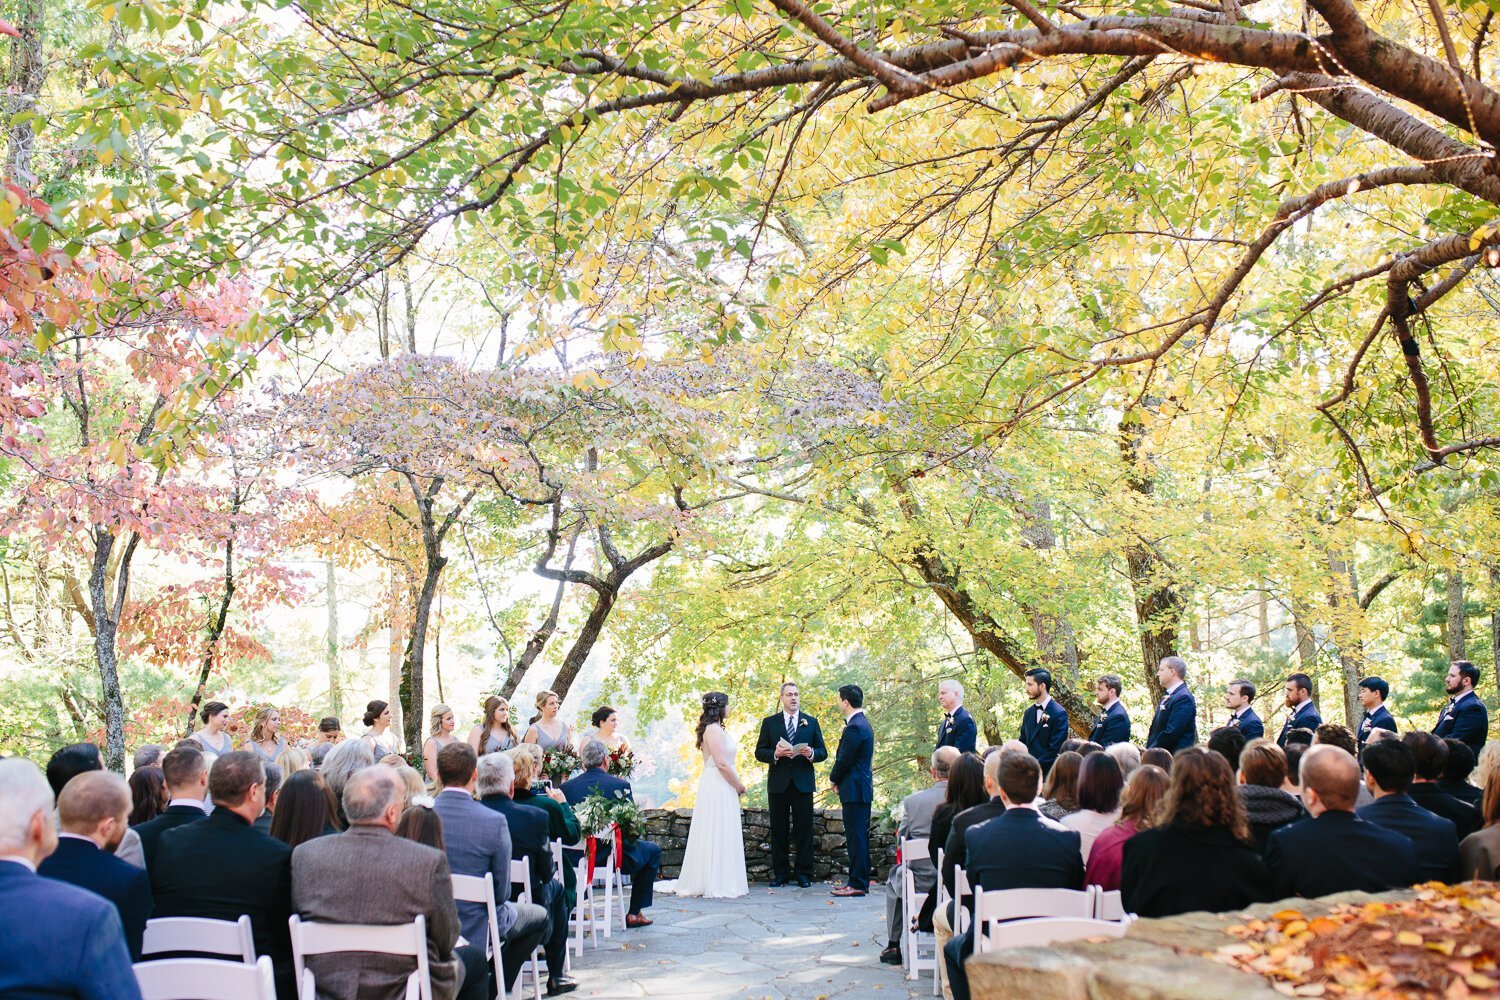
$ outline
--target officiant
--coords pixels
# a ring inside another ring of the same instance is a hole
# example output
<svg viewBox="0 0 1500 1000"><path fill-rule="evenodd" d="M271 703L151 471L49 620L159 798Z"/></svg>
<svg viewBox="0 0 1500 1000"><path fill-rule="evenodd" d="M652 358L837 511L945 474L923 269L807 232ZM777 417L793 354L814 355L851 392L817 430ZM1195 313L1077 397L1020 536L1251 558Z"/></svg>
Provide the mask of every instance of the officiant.
<svg viewBox="0 0 1500 1000"><path fill-rule="evenodd" d="M781 710L763 720L755 752L756 759L769 767L767 786L770 817L773 887L785 886L794 879L801 888L810 887L814 848L813 831L813 794L816 786L813 765L827 759L827 751L818 721L799 710L799 689L795 683L787 682L782 685L780 693ZM791 858L789 833L795 841L796 859L794 868Z"/></svg>

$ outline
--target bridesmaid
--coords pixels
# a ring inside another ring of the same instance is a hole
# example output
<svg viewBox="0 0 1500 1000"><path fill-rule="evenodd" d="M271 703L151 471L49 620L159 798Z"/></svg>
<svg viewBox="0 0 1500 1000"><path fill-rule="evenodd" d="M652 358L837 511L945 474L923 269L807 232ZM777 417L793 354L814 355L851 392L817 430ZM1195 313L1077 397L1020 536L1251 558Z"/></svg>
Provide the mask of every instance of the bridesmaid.
<svg viewBox="0 0 1500 1000"><path fill-rule="evenodd" d="M629 748L630 744L623 734L618 733L619 716L617 710L606 705L597 709L592 715L591 723L594 728L592 735L598 738L612 751L622 747Z"/></svg>
<svg viewBox="0 0 1500 1000"><path fill-rule="evenodd" d="M190 735L191 739L201 747L205 756L205 766L210 768L218 757L228 753L233 749L232 739L226 730L230 720L230 713L227 705L218 701L211 701L204 705L200 714L205 727Z"/></svg>
<svg viewBox="0 0 1500 1000"><path fill-rule="evenodd" d="M388 703L380 700L369 701L363 720L369 731L360 737L370 745L378 763L386 755L399 755L397 734L390 729L393 719Z"/></svg>
<svg viewBox="0 0 1500 1000"><path fill-rule="evenodd" d="M282 721L278 711L273 707L268 706L259 710L255 715L249 743L245 746L259 757L263 763L275 763L277 757L287 749L286 741L280 734Z"/></svg>
<svg viewBox="0 0 1500 1000"><path fill-rule="evenodd" d="M536 705L541 715L527 730L523 742L536 744L544 750L555 747L572 746L572 737L571 728L559 717L560 703L559 695L550 690L544 690L536 696Z"/></svg>
<svg viewBox="0 0 1500 1000"><path fill-rule="evenodd" d="M467 741L479 757L489 753L508 750L518 745L521 741L516 732L510 718L511 712L509 703L503 697L493 695L485 700L484 716L480 723L472 728Z"/></svg>
<svg viewBox="0 0 1500 1000"><path fill-rule="evenodd" d="M445 747L460 741L454 734L457 720L451 708L441 703L433 707L430 713L430 734L423 747L423 757L428 780L435 785L438 781L437 760L438 753Z"/></svg>

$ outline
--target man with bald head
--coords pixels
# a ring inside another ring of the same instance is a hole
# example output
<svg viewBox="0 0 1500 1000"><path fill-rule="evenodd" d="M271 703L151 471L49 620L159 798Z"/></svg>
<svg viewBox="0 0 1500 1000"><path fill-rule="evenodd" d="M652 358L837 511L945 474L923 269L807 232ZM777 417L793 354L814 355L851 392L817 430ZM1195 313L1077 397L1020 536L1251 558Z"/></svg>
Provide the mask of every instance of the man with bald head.
<svg viewBox="0 0 1500 1000"><path fill-rule="evenodd" d="M1327 744L1315 744L1300 759L1301 800L1311 817L1278 829L1271 834L1266 849L1266 860L1277 898L1297 895L1312 898L1350 890L1377 892L1410 886L1421 879L1414 846L1409 837L1356 817L1354 808L1361 777L1356 761L1345 749Z"/></svg>
<svg viewBox="0 0 1500 1000"><path fill-rule="evenodd" d="M127 820L132 804L130 789L123 777L107 771L94 771L76 775L63 789L56 802L60 828L58 848L38 866L38 874L78 886L99 895L113 904L118 912L132 961L140 961L144 927L152 912L152 896L148 872L116 857L114 853L128 828Z"/></svg>

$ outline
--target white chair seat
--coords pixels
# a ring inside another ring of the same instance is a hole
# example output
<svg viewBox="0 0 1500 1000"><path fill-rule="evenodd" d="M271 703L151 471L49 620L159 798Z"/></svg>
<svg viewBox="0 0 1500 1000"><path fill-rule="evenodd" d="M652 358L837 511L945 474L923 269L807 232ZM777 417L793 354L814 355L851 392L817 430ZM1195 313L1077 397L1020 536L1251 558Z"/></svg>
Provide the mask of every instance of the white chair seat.
<svg viewBox="0 0 1500 1000"><path fill-rule="evenodd" d="M143 1000L276 1000L274 977L271 958L262 956L253 964L210 959L169 959L136 963L133 969Z"/></svg>
<svg viewBox="0 0 1500 1000"><path fill-rule="evenodd" d="M207 955L232 956L247 965L256 965L256 959L251 922L248 915L242 915L235 921L188 917L155 918L148 920L144 931L142 949L143 956L179 952Z"/></svg>

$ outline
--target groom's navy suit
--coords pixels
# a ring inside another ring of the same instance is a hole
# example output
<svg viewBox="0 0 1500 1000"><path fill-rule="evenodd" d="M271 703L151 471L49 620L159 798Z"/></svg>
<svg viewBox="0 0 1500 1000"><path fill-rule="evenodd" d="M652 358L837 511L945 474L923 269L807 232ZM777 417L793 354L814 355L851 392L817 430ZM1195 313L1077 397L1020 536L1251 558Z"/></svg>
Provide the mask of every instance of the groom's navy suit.
<svg viewBox="0 0 1500 1000"><path fill-rule="evenodd" d="M849 855L849 887L868 892L871 873L869 846L869 828L873 790L873 757L874 733L862 709L847 720L838 747L829 779L837 788L842 807L846 841Z"/></svg>
<svg viewBox="0 0 1500 1000"><path fill-rule="evenodd" d="M796 719L794 739L788 737L784 712L779 711L763 720L755 751L756 760L769 765L767 785L771 830L771 852L774 877L779 881L788 881L792 871L788 832L793 833L796 850L795 874L799 877L810 879L814 852L813 835L813 795L816 784L813 765L827 759L827 751L818 721L814 717L799 712ZM793 744L807 743L813 752L812 760L800 756L782 759L775 759L775 750L779 739L786 739Z"/></svg>

